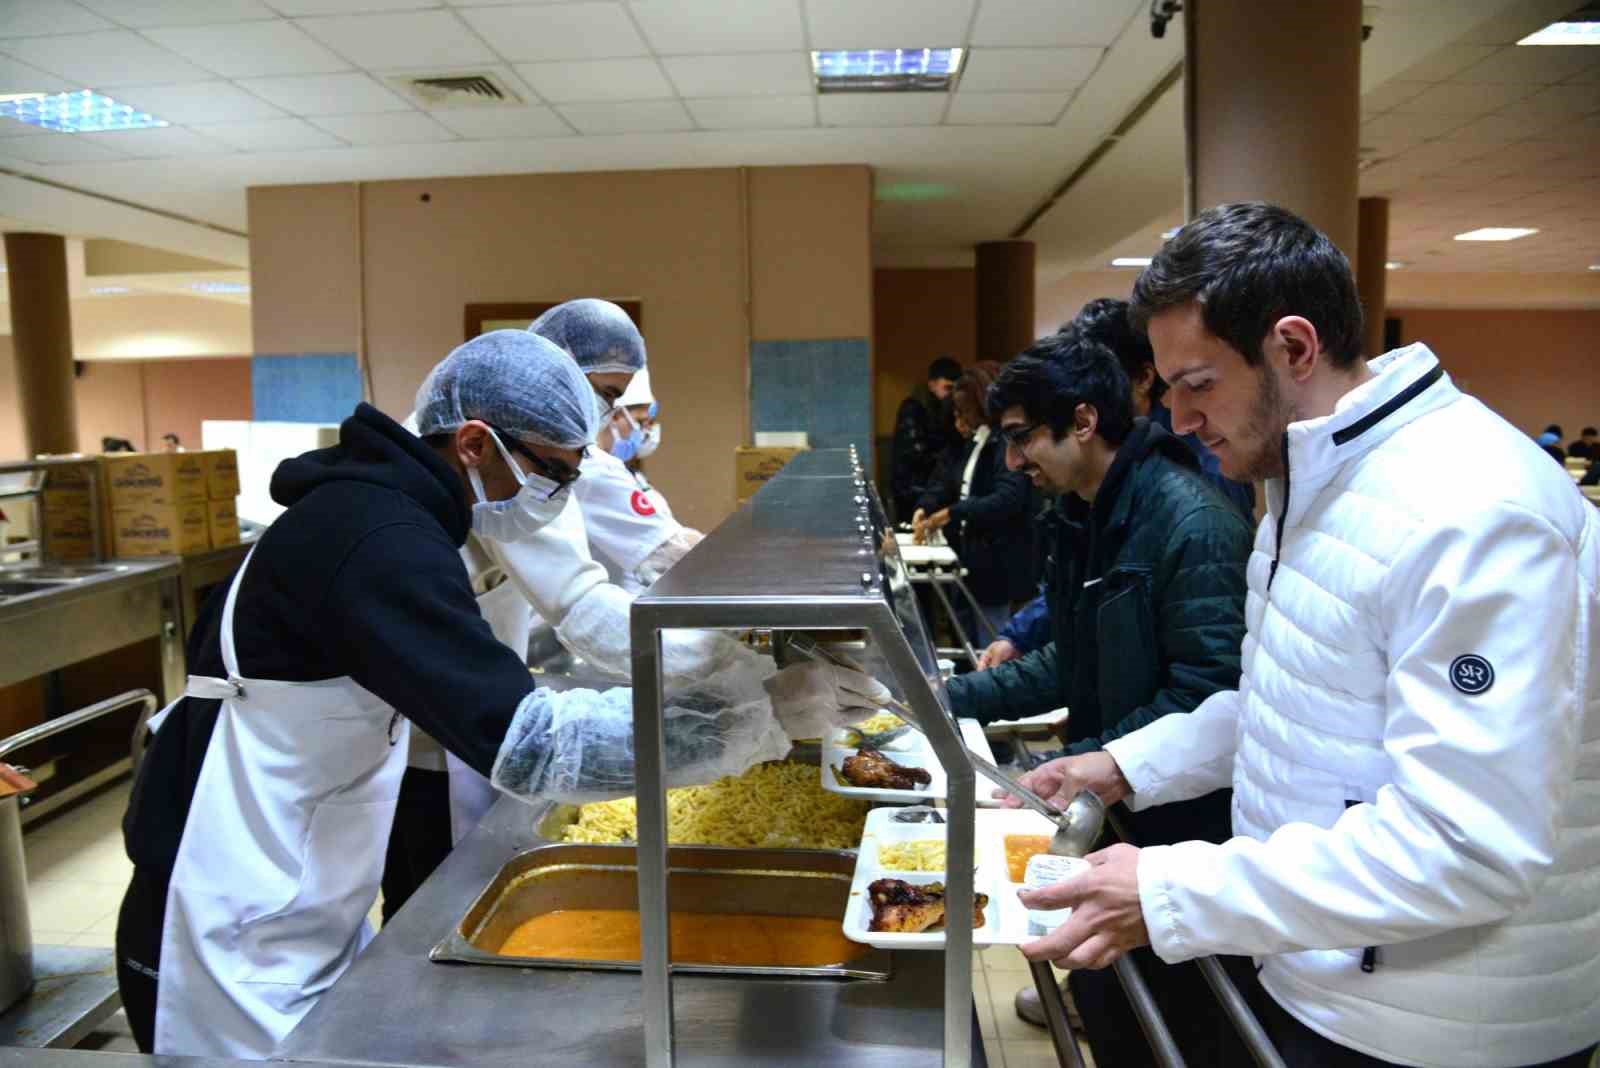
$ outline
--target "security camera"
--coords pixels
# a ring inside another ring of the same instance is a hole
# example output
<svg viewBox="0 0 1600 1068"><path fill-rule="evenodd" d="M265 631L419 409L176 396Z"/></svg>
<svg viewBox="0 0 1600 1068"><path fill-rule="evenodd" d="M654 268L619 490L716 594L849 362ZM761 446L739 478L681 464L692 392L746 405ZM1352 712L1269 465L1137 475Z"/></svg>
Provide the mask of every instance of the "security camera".
<svg viewBox="0 0 1600 1068"><path fill-rule="evenodd" d="M1167 25L1182 9L1182 3L1178 0L1152 0L1150 8L1151 32L1154 39L1164 39Z"/></svg>
<svg viewBox="0 0 1600 1068"><path fill-rule="evenodd" d="M1361 38L1364 44L1372 35L1379 12L1379 8L1372 5L1362 5L1362 17Z"/></svg>

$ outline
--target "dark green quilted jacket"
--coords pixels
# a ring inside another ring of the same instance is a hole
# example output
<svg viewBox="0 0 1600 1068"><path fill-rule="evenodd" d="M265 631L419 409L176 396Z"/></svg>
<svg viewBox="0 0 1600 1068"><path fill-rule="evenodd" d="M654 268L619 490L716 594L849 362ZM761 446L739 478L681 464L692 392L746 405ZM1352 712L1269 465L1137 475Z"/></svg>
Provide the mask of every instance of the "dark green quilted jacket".
<svg viewBox="0 0 1600 1068"><path fill-rule="evenodd" d="M1246 568L1253 532L1241 514L1204 481L1189 447L1157 425L1139 419L1119 451L1091 507L1073 494L1063 497L1046 516L1046 587L1054 640L1041 649L993 669L956 677L949 685L955 713L988 722L1068 708L1068 753L1087 753L1168 713L1188 713L1215 691L1237 688L1245 629ZM1219 840L1229 833L1227 790L1204 801L1149 810L1134 821L1143 845L1195 837Z"/></svg>

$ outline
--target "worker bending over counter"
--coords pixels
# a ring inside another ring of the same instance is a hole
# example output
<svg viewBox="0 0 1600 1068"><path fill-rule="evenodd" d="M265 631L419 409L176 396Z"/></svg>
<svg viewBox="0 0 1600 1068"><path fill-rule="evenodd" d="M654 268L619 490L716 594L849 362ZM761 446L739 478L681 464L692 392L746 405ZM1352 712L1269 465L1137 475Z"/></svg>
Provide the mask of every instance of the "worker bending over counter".
<svg viewBox="0 0 1600 1068"><path fill-rule="evenodd" d="M153 741L139 773L123 829L135 870L118 918L117 959L121 996L141 1050L165 1054L264 1059L342 973L371 938L365 917L376 896L413 721L469 767L514 796L586 801L632 790L632 700L627 690L553 692L535 688L522 658L493 636L458 554L470 532L535 531L560 512L595 428L591 385L566 353L532 333L499 330L462 345L433 370L417 395L418 436L364 403L342 425L339 445L286 461L274 474L271 494L288 510L265 532L222 596L209 599L189 641L191 676L183 696L152 721ZM888 691L861 674L809 661L770 678L742 671L718 673L667 693L663 714L669 783L703 782L785 754L789 737L815 733L818 718L838 722L867 715Z"/></svg>

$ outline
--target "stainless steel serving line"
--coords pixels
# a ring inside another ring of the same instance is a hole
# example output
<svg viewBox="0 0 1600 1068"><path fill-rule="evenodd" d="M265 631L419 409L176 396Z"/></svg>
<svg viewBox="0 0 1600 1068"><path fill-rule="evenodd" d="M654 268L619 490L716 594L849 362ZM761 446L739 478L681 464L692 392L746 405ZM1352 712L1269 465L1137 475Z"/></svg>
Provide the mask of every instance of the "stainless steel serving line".
<svg viewBox="0 0 1600 1068"><path fill-rule="evenodd" d="M972 915L975 777L956 724L944 706L935 655L912 596L910 582L880 501L853 449L803 452L633 604L631 620L643 995L645 1064L659 1068L675 1063L674 988L669 959L664 737L661 718L661 631L677 628L804 630L862 630L871 635L869 649L896 683L948 776L947 915ZM971 1029L972 927L958 922L947 926L944 963L944 1065L963 1068L982 1056ZM691 1013L691 1028L704 1026Z"/></svg>

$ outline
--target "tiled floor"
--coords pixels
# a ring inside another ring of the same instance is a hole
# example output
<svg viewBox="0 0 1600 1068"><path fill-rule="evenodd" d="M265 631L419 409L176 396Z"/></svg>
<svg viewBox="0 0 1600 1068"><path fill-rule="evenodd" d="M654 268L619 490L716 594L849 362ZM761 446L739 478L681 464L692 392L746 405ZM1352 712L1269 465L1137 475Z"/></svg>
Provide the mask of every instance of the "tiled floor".
<svg viewBox="0 0 1600 1068"><path fill-rule="evenodd" d="M992 947L974 952L974 993L985 1050L991 1068L1054 1068L1058 1062L1046 1030L1023 1021L1015 1013L1012 1000L1019 989L1032 986L1032 978L1026 960L1012 947ZM1086 1049L1082 1049L1087 1068L1093 1068L1093 1061Z"/></svg>

